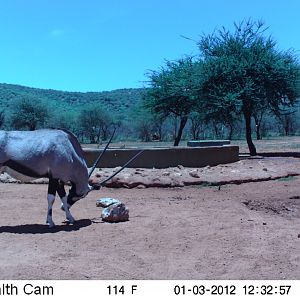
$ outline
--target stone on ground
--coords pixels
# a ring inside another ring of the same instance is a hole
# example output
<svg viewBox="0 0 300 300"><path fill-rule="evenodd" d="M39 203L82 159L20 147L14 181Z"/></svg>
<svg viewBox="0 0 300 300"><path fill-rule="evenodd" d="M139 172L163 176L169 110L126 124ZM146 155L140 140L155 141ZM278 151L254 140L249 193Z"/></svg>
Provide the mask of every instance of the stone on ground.
<svg viewBox="0 0 300 300"><path fill-rule="evenodd" d="M101 207L106 208L110 206L110 205L122 203L119 200L111 198L101 198L97 200L96 201L96 205L97 207Z"/></svg>
<svg viewBox="0 0 300 300"><path fill-rule="evenodd" d="M119 222L128 221L129 219L129 209L122 203L119 203L111 205L108 207L103 209L101 217L103 221L108 222Z"/></svg>

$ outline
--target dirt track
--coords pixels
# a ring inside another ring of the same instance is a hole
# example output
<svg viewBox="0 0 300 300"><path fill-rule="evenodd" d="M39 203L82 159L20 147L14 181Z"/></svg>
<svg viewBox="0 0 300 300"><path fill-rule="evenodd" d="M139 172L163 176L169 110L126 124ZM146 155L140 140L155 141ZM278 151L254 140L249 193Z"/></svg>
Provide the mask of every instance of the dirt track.
<svg viewBox="0 0 300 300"><path fill-rule="evenodd" d="M300 279L300 176L283 179L237 185L230 184L219 187L194 186L170 188L118 189L104 188L80 201L72 208L72 212L77 221L76 226L63 225L64 215L59 208L60 201L56 201L53 211L53 217L58 227L50 231L45 224L47 203L46 199L47 185L0 183L0 244L1 248L0 265L0 279ZM121 199L130 208L130 221L116 224L103 223L100 218L101 210L95 206L95 199L106 196Z"/></svg>

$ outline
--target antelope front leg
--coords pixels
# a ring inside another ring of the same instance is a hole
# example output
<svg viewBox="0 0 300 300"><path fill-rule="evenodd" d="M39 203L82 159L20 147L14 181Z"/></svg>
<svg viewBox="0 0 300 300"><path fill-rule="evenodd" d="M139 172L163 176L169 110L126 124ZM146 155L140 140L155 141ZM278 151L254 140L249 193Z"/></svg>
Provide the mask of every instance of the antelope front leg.
<svg viewBox="0 0 300 300"><path fill-rule="evenodd" d="M56 193L58 184L58 180L54 179L51 176L49 179L48 190L48 194L47 198L48 202L48 207L46 223L49 225L49 228L53 228L55 225L52 218L52 209L55 198Z"/></svg>
<svg viewBox="0 0 300 300"><path fill-rule="evenodd" d="M75 219L73 217L70 212L69 207L67 203L67 196L65 196L61 198L63 209L65 211L67 220L68 220L70 224L74 224L75 223Z"/></svg>
<svg viewBox="0 0 300 300"><path fill-rule="evenodd" d="M59 182L57 190L57 192L60 198L61 198L62 206L61 208L65 211L66 215L66 219L68 220L70 224L74 224L75 220L71 214L69 210L69 205L67 203L67 196L65 191L64 184L63 182Z"/></svg>
<svg viewBox="0 0 300 300"><path fill-rule="evenodd" d="M49 228L53 228L55 225L52 218L52 210L53 204L55 200L55 195L50 194L49 193L47 197L48 203L48 207L46 223L47 224L49 225Z"/></svg>

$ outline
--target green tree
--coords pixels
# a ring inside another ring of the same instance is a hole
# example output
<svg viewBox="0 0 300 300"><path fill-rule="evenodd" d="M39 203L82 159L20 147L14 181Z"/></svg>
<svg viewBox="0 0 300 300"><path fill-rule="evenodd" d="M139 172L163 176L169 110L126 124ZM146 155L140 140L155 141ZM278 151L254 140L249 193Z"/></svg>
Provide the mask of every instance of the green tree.
<svg viewBox="0 0 300 300"><path fill-rule="evenodd" d="M180 120L174 143L174 146L178 146L181 139L184 128L191 112L195 106L197 101L197 96L194 89L195 85L196 73L195 63L191 57L187 57L176 61L167 61L165 66L158 71L153 71L149 74L150 84L150 88L147 90L145 100L145 106L156 114L162 115L166 117L172 115Z"/></svg>
<svg viewBox="0 0 300 300"><path fill-rule="evenodd" d="M77 114L75 110L65 109L63 112L61 109L57 109L53 108L53 112L52 117L48 120L47 125L51 128L60 128L69 130L75 134L78 130L78 125L76 121L78 117L78 112Z"/></svg>
<svg viewBox="0 0 300 300"><path fill-rule="evenodd" d="M109 128L112 124L112 119L109 113L103 110L101 106L90 105L86 105L81 111L79 115L79 125L80 129L84 135L88 137L90 143L99 143L101 138L104 140L107 139L107 136Z"/></svg>
<svg viewBox="0 0 300 300"><path fill-rule="evenodd" d="M206 100L205 102L211 112L218 111L223 118L227 113L236 114L242 114L245 120L246 134L246 138L251 156L256 154L256 149L253 143L251 133L251 120L255 113L265 106L274 113L279 114L285 107L294 105L299 94L299 90L298 86L300 73L299 64L296 57L292 51L281 51L277 50L275 41L270 37L265 37L264 35L266 28L261 21L256 22L250 21L235 24L235 29L233 33L224 28L212 34L202 36L198 44L203 58L203 84L202 95Z"/></svg>
<svg viewBox="0 0 300 300"><path fill-rule="evenodd" d="M268 111L268 107L266 106L254 110L253 112L253 116L255 123L256 135L256 139L261 141L262 137L261 129L264 122L264 118Z"/></svg>
<svg viewBox="0 0 300 300"><path fill-rule="evenodd" d="M165 119L164 116L157 114L150 113L146 108L140 107L140 109L136 110L135 117L134 127L139 139L144 142L148 142L154 140L162 140L164 137L164 123Z"/></svg>
<svg viewBox="0 0 300 300"><path fill-rule="evenodd" d="M200 138L200 134L203 133L205 127L207 123L205 119L206 117L206 115L202 112L198 112L194 111L196 112L192 112L190 116L190 131L192 135L193 140L197 140Z"/></svg>
<svg viewBox="0 0 300 300"><path fill-rule="evenodd" d="M22 129L26 128L30 130L34 130L38 127L44 127L47 120L49 116L48 106L42 102L38 99L32 98L17 100L14 105L12 109L11 122L11 127L18 129Z"/></svg>
<svg viewBox="0 0 300 300"><path fill-rule="evenodd" d="M297 121L298 119L296 115L295 111L291 110L277 116L277 118L280 128L280 132L284 134L285 136L294 135L296 131L297 125Z"/></svg>

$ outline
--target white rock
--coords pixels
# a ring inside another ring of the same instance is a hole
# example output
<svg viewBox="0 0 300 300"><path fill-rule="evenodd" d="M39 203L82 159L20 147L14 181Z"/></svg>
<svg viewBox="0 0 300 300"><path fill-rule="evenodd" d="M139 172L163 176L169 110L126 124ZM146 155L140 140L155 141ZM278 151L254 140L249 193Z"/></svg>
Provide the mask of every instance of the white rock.
<svg viewBox="0 0 300 300"><path fill-rule="evenodd" d="M117 203L119 204L114 204L104 209L103 209L101 217L103 221L108 222L117 222L128 221L129 217L129 209L122 203Z"/></svg>
<svg viewBox="0 0 300 300"><path fill-rule="evenodd" d="M96 201L96 205L97 207L101 207L106 208L112 205L122 203L119 200L111 198L101 198L97 200Z"/></svg>

